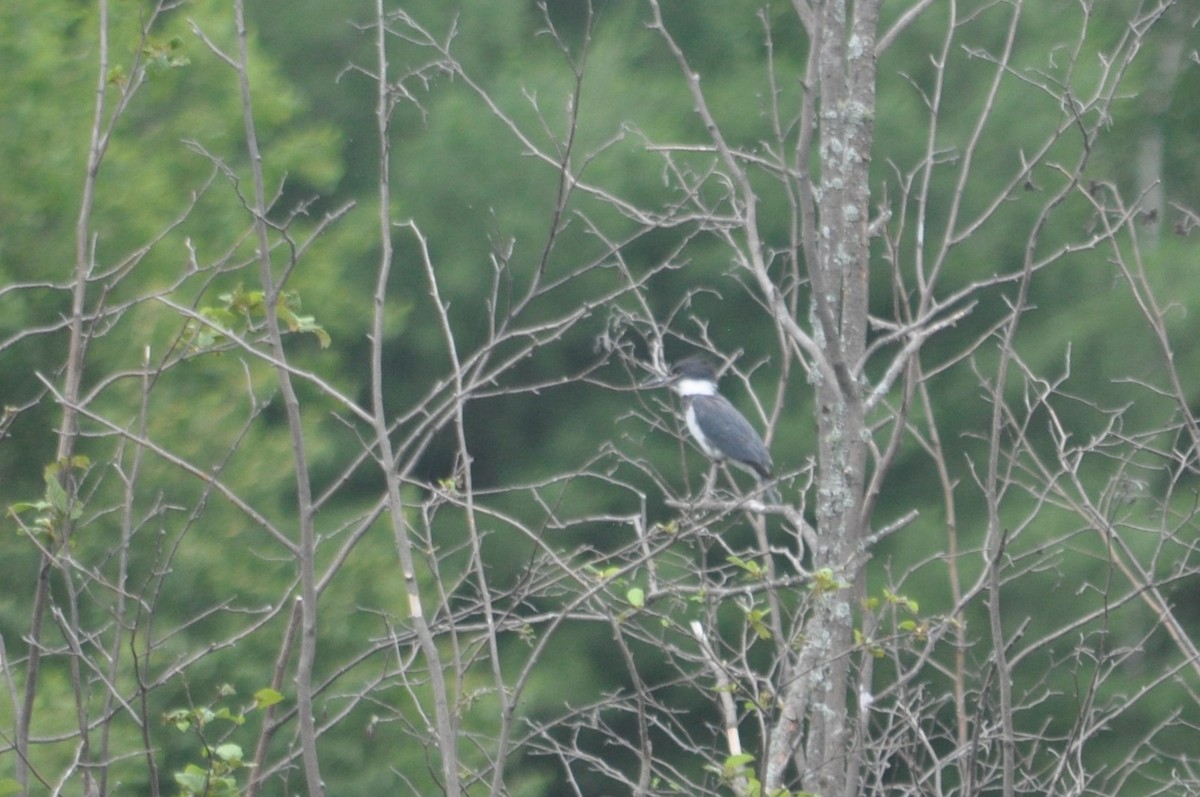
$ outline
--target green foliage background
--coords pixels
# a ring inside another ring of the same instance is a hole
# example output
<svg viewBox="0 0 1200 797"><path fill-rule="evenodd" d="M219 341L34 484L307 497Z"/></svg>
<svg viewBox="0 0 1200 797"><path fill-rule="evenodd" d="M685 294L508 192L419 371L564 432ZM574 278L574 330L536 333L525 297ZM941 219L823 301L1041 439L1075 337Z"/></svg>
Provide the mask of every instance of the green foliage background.
<svg viewBox="0 0 1200 797"><path fill-rule="evenodd" d="M332 337L328 350L306 335L288 341L297 361L363 402L367 385L367 318L377 265L373 85L350 65L371 63L367 2L252 3L255 108L271 186L282 185L281 213L307 202L297 233L350 200L358 206L319 241L291 286ZM63 0L5 0L0 15L0 287L33 284L0 295L0 400L9 407L31 403L62 365L67 289L96 75L93 5ZM138 265L137 288L178 283L172 300L193 307L256 279L252 265L205 279L180 279L193 248L202 262L229 250L233 264L251 257L244 213L200 146L246 179L239 97L234 79L191 34L190 19L218 43L232 46L231 22L222 4L195 3L174 12L153 43L188 61L158 70L117 127L101 176L95 224L97 261L115 264L180 216L199 191L196 209ZM416 219L426 234L462 342L478 341L492 253L509 241L519 280L541 259L557 189L555 172L532 159L463 83L446 76L433 79L394 122L394 215ZM588 168L588 178L636 201L662 195L661 163L644 141L694 142L704 138L679 74L636 4L602 3L583 81L579 152L606 145ZM1020 348L1033 367L1052 373L1071 365L1068 390L1106 408L1134 401L1128 424L1165 425L1171 407L1118 377L1156 377L1155 344L1103 254L1093 251L1039 278ZM245 434L225 474L249 503L285 525L293 506L289 446L268 370L228 354L189 361L154 393L147 434L194 463L215 463ZM538 394L473 402L467 419L478 488L542 479L590 459L610 443L666 460L675 443L628 416L630 395L577 383ZM553 128L563 118L573 79L534 2L449 4L426 0L405 5L431 30L444 31L457 19L456 54L509 114L537 130L532 97ZM266 556L268 541L237 514L214 503L193 530L185 513L145 509L164 540L187 539L173 564L166 627L218 599L255 612L282 593L293 569ZM752 150L760 137L766 91L762 24L740 3L671 3L668 23L695 64L730 139ZM1167 143L1164 177L1167 198L1193 208L1199 200L1197 67L1189 62L1164 97L1153 54L1143 59L1088 173L1129 190L1138 184L1132 153L1149 126L1160 128ZM773 368L780 355L775 335L715 238L699 236L686 249L687 266L656 279L649 300L661 313L698 288L691 310L719 345ZM930 52L939 49L945 11L936 4L880 60L875 188L895 198L897 177L913 167L925 144ZM387 345L388 394L403 407L422 391L421 374L445 370L444 343L425 298L420 263L401 240ZM364 708L322 751L338 794L387 794L399 769L420 782L427 766L422 750L398 749L387 727L374 730ZM875 583L924 559L943 545L937 488L923 452L904 450L878 515L887 519L920 508L921 518L877 552ZM321 641L328 652L381 634L402 603L391 544L382 529L347 562L357 589L329 596L347 620ZM968 209L986 204L1020 152L1058 119L1059 110L1043 95L1017 85L1001 93L968 189ZM1143 227L1157 289L1181 308L1170 316L1176 362L1187 376L1198 373L1194 239L1171 234L1172 216ZM47 399L21 413L0 442L0 505L41 496L43 467L53 459L57 409ZM175 346L184 321L167 307L148 301L129 311L89 354L91 377L139 365L145 353ZM1035 190L1016 200L953 255L951 283L965 285L1021 260L1024 230L1040 204ZM222 682L247 696L267 680L278 635L268 632L200 665L163 700L206 702ZM549 651L570 678L540 680L527 697L530 716L564 705L585 682L597 691L620 682L602 662L605 638L577 631ZM38 555L7 521L0 531L0 632L14 655L26 630ZM943 434L965 479L991 408L961 371L936 378L931 385L951 425ZM938 148L959 149L970 133L991 66L956 47ZM1018 37L1018 66L1057 78L1054 54L1076 2L1029 3ZM360 442L316 395L304 395L317 488L333 484ZM606 317L600 312L576 334L521 365L522 379L553 379L592 360ZM783 468L801 468L813 451L811 406L803 399L784 408L772 449ZM1060 560L1045 578L1045 593L1010 596L1014 623L1045 609L1046 593L1086 603L1070 589L1099 560L1085 555ZM946 358L1003 314L1009 288L998 286L970 319L928 347L927 364ZM319 521L332 536L376 498L378 482L356 473ZM770 11L780 72L799 67L807 54L788 9ZM125 60L135 51L140 2L114 1L113 52ZM162 491L164 505L189 506L199 488L160 462L143 477ZM576 220L548 256L550 272L600 248ZM597 486L565 493L572 507L619 513L629 496ZM909 591L929 613L949 608L948 586L930 569ZM681 235L665 231L638 240L624 255L634 265L657 262ZM551 18L569 41L580 42L587 6L575 1L551 3ZM434 444L417 475L430 482L451 474L453 441ZM1126 2L1114 2L1093 21L1101 48L1121 35ZM529 550L497 538L488 553L498 573L519 571ZM219 616L179 634L178 656L223 635ZM109 390L102 406L114 417L135 418L138 384ZM964 489L959 521L966 546L980 545L980 507ZM104 550L112 525L101 515L89 519L78 545ZM1195 583L1180 582L1175 601L1200 636ZM521 794L549 794L550 769L530 761ZM1160 654L1151 643L1121 685L1132 692ZM621 226L603 205L577 196L568 210ZM948 202L956 173L948 166L932 188L934 206ZM1081 431L1101 421L1094 408L1081 401L1071 414ZM1135 606L1119 616L1132 639L1149 619ZM977 25L978 47L998 47L1005 29ZM875 296L882 312L891 305L888 277L881 264ZM777 245L787 241L783 214L763 223ZM174 765L189 759L187 745L163 734ZM131 760L124 781L134 792L147 775ZM1071 162L1079 144L1068 137L1051 160ZM1045 167L1032 180L1046 191L1063 178ZM114 475L96 472L97 496L118 488ZM38 716L62 728L49 691ZM1089 222L1083 203L1064 212L1080 228ZM597 522L592 545L603 550L609 529ZM486 726L488 703L483 697L471 717ZM1096 76L1080 72L1070 78L1083 90ZM396 46L397 64L422 55ZM749 406L740 386L729 384L735 402ZM7 704L0 701L0 728L11 724ZM1111 474L1100 469L1087 475L1101 485ZM936 210L928 237L943 234ZM1048 512L1038 523L1071 523ZM448 542L462 530L445 521ZM250 405L247 383L265 406ZM88 451L98 463L112 451Z"/></svg>

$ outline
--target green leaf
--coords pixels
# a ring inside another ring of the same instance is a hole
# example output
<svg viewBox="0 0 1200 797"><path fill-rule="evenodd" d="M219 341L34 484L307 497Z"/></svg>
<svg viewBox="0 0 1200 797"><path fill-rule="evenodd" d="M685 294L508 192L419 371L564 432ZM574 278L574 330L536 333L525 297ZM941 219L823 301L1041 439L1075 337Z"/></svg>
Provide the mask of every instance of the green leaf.
<svg viewBox="0 0 1200 797"><path fill-rule="evenodd" d="M640 588L636 587L631 587L626 593L626 598L630 604L636 608L640 609L644 607L645 597L644 591Z"/></svg>
<svg viewBox="0 0 1200 797"><path fill-rule="evenodd" d="M327 348L331 342L331 338L327 331L317 323L314 316L308 315L299 315L298 311L301 309L301 298L294 292L286 292L280 296L277 302L277 314L291 332L308 332L314 334L318 339L319 344L322 349Z"/></svg>
<svg viewBox="0 0 1200 797"><path fill-rule="evenodd" d="M753 560L745 560L732 555L727 557L727 561L744 571L753 578L760 579L764 577L765 573L759 564Z"/></svg>
<svg viewBox="0 0 1200 797"><path fill-rule="evenodd" d="M190 64L190 59L182 53L183 41L180 37L176 36L165 42L156 41L152 39L147 41L142 51L146 61L147 74L153 75L161 71L182 67Z"/></svg>
<svg viewBox="0 0 1200 797"><path fill-rule="evenodd" d="M52 508L50 504L45 501L38 501L34 502L18 502L10 505L10 511L15 514L18 514L29 511L36 511L43 512Z"/></svg>
<svg viewBox="0 0 1200 797"><path fill-rule="evenodd" d="M210 792L212 797L238 797L241 793L234 778L222 777L218 777L211 780Z"/></svg>
<svg viewBox="0 0 1200 797"><path fill-rule="evenodd" d="M734 770L739 769L753 762L755 759L753 755L749 753L741 753L727 757L724 763L724 767L728 770Z"/></svg>
<svg viewBox="0 0 1200 797"><path fill-rule="evenodd" d="M331 337L327 331L316 322L314 316L307 316L291 315L285 319L290 330L294 332L306 332L311 333L317 337L321 349L328 348L331 343Z"/></svg>
<svg viewBox="0 0 1200 797"><path fill-rule="evenodd" d="M174 780L183 790L185 794L194 795L204 794L209 778L207 771L193 764L188 764L183 771L174 773Z"/></svg>
<svg viewBox="0 0 1200 797"><path fill-rule="evenodd" d="M835 591L845 586L836 577L831 568L821 568L813 572L811 581L808 588L817 595Z"/></svg>
<svg viewBox="0 0 1200 797"><path fill-rule="evenodd" d="M265 296L262 290L245 290L242 285L238 285L233 291L219 294L218 298L228 310L240 315L251 317L262 314Z"/></svg>
<svg viewBox="0 0 1200 797"><path fill-rule="evenodd" d="M221 760L231 764L240 765L243 757L243 751L240 745L232 743L224 743L215 748L214 753Z"/></svg>
<svg viewBox="0 0 1200 797"><path fill-rule="evenodd" d="M174 725L178 731L185 732L191 727L193 718L192 712L186 709L176 709L163 714L164 722Z"/></svg>
<svg viewBox="0 0 1200 797"><path fill-rule="evenodd" d="M660 522L655 524L653 528L657 532L673 535L678 533L679 528L676 520L672 520L664 523Z"/></svg>
<svg viewBox="0 0 1200 797"><path fill-rule="evenodd" d="M211 719L217 719L226 720L240 726L245 723L245 718L240 713L236 713L227 707L223 707L211 714Z"/></svg>
<svg viewBox="0 0 1200 797"><path fill-rule="evenodd" d="M46 492L45 497L51 509L63 516L67 513L70 500L68 495L59 482L56 475L58 469L54 466L48 466L45 474Z"/></svg>
<svg viewBox="0 0 1200 797"><path fill-rule="evenodd" d="M602 569L590 565L585 568L589 575L600 581L606 581L610 580L618 575L620 571L619 567L614 566Z"/></svg>
<svg viewBox="0 0 1200 797"><path fill-rule="evenodd" d="M22 793L23 790L20 784L16 780L8 778L0 778L0 796L14 794Z"/></svg>
<svg viewBox="0 0 1200 797"><path fill-rule="evenodd" d="M753 773L749 771L755 759L753 755L748 753L742 753L727 757L723 763L720 774L723 780L727 781L731 781L741 776L748 776L753 780Z"/></svg>
<svg viewBox="0 0 1200 797"><path fill-rule="evenodd" d="M745 612L747 622L761 640L768 640L772 638L772 633L769 627L765 624L765 619L770 612L770 609L759 609L755 608Z"/></svg>
<svg viewBox="0 0 1200 797"><path fill-rule="evenodd" d="M280 692L270 688L264 688L254 692L255 707L260 709L269 707L283 701L284 697Z"/></svg>

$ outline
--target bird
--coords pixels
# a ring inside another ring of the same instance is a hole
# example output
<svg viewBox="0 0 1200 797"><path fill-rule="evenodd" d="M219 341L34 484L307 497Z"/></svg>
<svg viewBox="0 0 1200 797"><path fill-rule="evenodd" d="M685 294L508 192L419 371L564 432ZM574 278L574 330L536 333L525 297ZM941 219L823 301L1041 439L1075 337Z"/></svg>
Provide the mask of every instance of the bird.
<svg viewBox="0 0 1200 797"><path fill-rule="evenodd" d="M766 496L774 503L780 503L778 491L768 484L772 478L773 464L769 453L761 437L747 420L718 390L717 368L709 358L702 354L696 354L676 362L667 375L654 377L646 383L647 387L668 386L682 398L684 419L691 435L705 455L716 464L728 462L752 474L762 486L767 486Z"/></svg>

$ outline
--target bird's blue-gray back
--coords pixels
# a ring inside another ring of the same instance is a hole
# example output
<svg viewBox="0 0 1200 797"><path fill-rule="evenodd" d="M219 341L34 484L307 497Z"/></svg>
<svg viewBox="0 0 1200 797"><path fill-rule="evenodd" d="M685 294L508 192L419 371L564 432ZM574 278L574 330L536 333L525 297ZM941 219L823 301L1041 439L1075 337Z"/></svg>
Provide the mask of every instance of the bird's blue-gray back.
<svg viewBox="0 0 1200 797"><path fill-rule="evenodd" d="M723 396L719 395L697 395L689 398L701 428L713 430L712 436L719 436L726 449L724 453L728 458L748 464L764 479L770 478L773 465L770 457L758 434L744 417Z"/></svg>

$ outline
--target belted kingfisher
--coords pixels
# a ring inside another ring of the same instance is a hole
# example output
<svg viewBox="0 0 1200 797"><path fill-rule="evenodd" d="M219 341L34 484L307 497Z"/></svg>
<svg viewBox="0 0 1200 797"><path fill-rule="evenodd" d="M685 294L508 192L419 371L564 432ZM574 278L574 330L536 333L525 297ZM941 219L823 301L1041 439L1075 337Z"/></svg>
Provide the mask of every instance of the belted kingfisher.
<svg viewBox="0 0 1200 797"><path fill-rule="evenodd" d="M676 363L667 376L654 378L645 383L646 387L670 386L682 399L686 424L691 434L704 453L715 463L729 462L753 474L761 485L767 484L771 478L773 465L763 440L746 419L717 389L718 380L716 367L706 356L697 353ZM771 486L766 493L770 501L780 503L778 491Z"/></svg>

